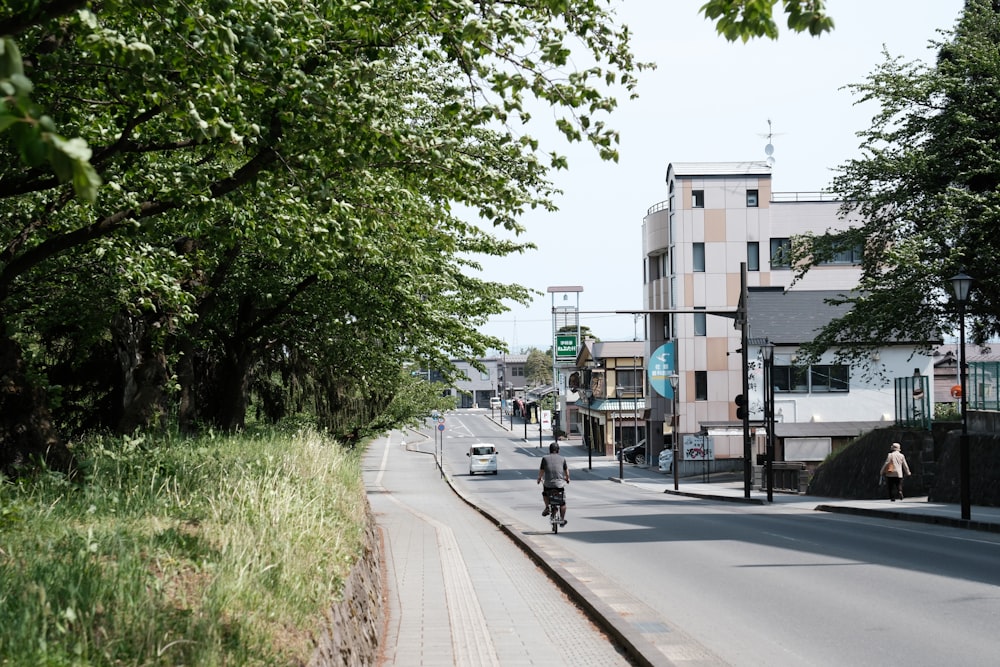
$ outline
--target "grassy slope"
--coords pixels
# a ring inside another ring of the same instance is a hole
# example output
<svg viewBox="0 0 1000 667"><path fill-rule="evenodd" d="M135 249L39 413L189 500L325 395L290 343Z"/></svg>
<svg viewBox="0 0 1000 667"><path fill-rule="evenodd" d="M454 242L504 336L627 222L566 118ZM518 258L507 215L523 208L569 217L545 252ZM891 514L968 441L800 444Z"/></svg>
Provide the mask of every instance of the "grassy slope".
<svg viewBox="0 0 1000 667"><path fill-rule="evenodd" d="M243 665L305 664L312 650L312 633L359 552L366 509L359 457L312 432L275 433L185 440L94 440L76 449L84 464L85 478L72 482L52 474L0 486L0 665L148 665L152 664Z"/></svg>

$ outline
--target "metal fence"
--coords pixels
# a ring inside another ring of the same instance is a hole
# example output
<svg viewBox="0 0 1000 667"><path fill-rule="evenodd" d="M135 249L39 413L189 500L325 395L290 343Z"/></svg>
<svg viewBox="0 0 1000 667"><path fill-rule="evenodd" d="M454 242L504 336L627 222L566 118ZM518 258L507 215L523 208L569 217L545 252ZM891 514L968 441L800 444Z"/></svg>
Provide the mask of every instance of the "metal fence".
<svg viewBox="0 0 1000 667"><path fill-rule="evenodd" d="M931 410L931 400L928 381L930 377L921 375L900 377L895 379L895 406L896 412L895 419L897 426L930 430L932 417Z"/></svg>
<svg viewBox="0 0 1000 667"><path fill-rule="evenodd" d="M968 404L969 409L1000 411L1000 392L997 391L1000 384L1000 362L969 362L968 376L967 378Z"/></svg>

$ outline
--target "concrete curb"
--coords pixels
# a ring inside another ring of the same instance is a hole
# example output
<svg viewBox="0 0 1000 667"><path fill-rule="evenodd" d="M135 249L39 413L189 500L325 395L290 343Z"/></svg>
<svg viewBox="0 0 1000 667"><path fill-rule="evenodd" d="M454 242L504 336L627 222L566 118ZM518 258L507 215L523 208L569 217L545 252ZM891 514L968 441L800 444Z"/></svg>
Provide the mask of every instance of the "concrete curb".
<svg viewBox="0 0 1000 667"><path fill-rule="evenodd" d="M668 489L663 492L667 494L702 499L731 502L748 504L761 505L766 504L764 500L759 498L748 498L736 496L719 494L715 495L700 493L677 491Z"/></svg>
<svg viewBox="0 0 1000 667"><path fill-rule="evenodd" d="M1000 533L1000 524L971 520L967 520L924 514L917 514L900 511L886 510L879 510L855 507L822 504L815 507L815 511L821 511L859 516L863 516L937 525L994 533Z"/></svg>
<svg viewBox="0 0 1000 667"><path fill-rule="evenodd" d="M549 560L530 538L525 537L526 529L512 522L506 523L471 501L453 483L450 475L444 474L450 488L462 501L485 517L506 535L555 581L570 598L584 609L590 618L621 645L629 658L641 667L677 667L676 663L668 659L657 647L647 640L604 601L562 566Z"/></svg>

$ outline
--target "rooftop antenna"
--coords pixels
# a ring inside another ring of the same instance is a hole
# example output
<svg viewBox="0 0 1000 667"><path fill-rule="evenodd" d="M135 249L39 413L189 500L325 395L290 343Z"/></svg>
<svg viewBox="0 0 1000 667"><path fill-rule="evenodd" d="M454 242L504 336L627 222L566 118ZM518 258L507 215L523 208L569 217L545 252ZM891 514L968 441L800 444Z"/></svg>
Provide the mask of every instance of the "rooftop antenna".
<svg viewBox="0 0 1000 667"><path fill-rule="evenodd" d="M758 135L767 138L768 142L765 147L765 152L767 156L766 163L769 167L773 167L776 159L773 157L774 147L772 143L772 138L779 135L774 135L772 128L772 122L770 118L767 119L768 129L768 133L765 135Z"/></svg>

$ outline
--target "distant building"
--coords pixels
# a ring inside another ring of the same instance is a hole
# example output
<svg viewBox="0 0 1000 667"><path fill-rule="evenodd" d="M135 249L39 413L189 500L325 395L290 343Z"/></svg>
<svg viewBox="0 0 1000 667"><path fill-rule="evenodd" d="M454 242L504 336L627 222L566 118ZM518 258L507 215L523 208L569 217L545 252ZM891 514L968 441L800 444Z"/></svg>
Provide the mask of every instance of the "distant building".
<svg viewBox="0 0 1000 667"><path fill-rule="evenodd" d="M847 248L831 261L812 269L795 285L788 254L795 235L845 229L851 222L839 219L840 202L825 193L773 193L771 167L763 162L671 163L666 172L668 199L650 208L643 221L644 307L648 312L646 357L663 356L664 344L674 344L673 369L678 374L678 438L696 434L711 436L715 461L744 458L742 421L737 419L735 397L742 394L741 330L733 324L741 293L741 265L745 265L747 275L750 339L775 342L775 397L779 460L786 440L790 451L809 452L810 458L820 457L841 442L894 419L894 396L891 378L918 368L923 375L933 374L932 358L907 342L888 345L877 363L885 367L886 385L863 379L859 368L837 368L830 355L818 366L802 368L795 364L797 346L812 340L814 330L837 315L823 298L854 289L861 275L862 248ZM672 401L656 391L648 398L651 457L672 443ZM762 452L762 429L755 428L753 454ZM747 346L751 360L758 360L759 347ZM755 407L751 393L751 408L759 420L760 398Z"/></svg>
<svg viewBox="0 0 1000 667"><path fill-rule="evenodd" d="M485 369L480 371L467 361L455 359L450 360L462 378L448 392L457 399L457 406L461 408L470 408L475 407L488 408L492 397L502 397L505 407L510 399L523 398L525 391L525 367L527 355L520 354L485 357L478 360Z"/></svg>

